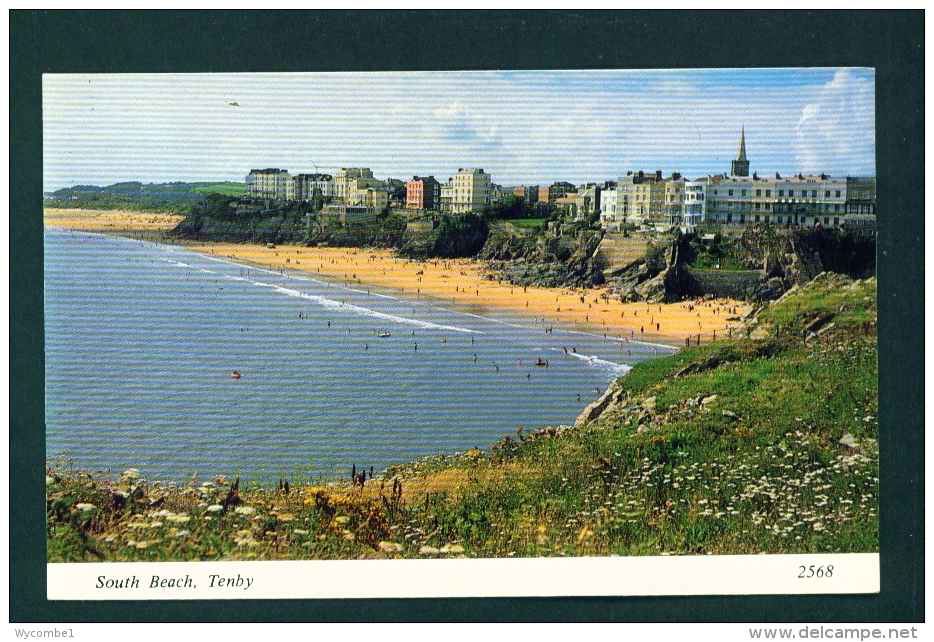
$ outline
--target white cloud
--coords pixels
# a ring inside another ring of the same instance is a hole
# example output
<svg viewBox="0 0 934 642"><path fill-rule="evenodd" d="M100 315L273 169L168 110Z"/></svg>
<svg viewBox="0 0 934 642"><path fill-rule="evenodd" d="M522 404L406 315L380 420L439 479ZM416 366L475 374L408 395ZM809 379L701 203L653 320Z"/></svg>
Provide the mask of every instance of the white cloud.
<svg viewBox="0 0 934 642"><path fill-rule="evenodd" d="M865 174L873 175L875 171L874 155L875 141L874 81L849 69L842 69L837 71L832 79L818 90L814 100L803 107L795 129L795 158L798 171ZM851 162L853 158L859 159L858 163Z"/></svg>

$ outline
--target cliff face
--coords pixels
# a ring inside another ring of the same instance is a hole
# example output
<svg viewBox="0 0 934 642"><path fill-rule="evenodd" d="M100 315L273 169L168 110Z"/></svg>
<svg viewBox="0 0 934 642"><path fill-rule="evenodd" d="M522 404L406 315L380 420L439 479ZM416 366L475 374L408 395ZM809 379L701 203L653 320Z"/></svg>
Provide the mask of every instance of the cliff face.
<svg viewBox="0 0 934 642"><path fill-rule="evenodd" d="M630 301L671 302L690 297L706 296L760 302L777 299L794 286L806 284L824 271L844 274L852 278L867 278L875 274L875 241L870 237L858 237L836 230L808 230L780 231L752 229L734 237L682 235L676 238L650 240L607 236L599 246L614 266L604 271L606 283L621 299Z"/></svg>
<svg viewBox="0 0 934 642"><path fill-rule="evenodd" d="M489 237L477 257L485 260L508 282L524 286L563 287L590 287L604 283L603 264L596 253L601 239L601 232L579 227L538 232L520 229L507 223L497 223L492 226Z"/></svg>
<svg viewBox="0 0 934 642"><path fill-rule="evenodd" d="M474 214L444 217L433 220L407 221L404 216L396 214L381 215L368 222L349 222L342 224L325 219L313 210L293 204L264 209L265 205L231 199L207 199L194 207L185 218L170 234L177 237L201 241L248 243L287 243L305 245L324 245L340 247L375 247L399 250L400 254L415 258L456 258L476 255L486 243L489 229L486 219Z"/></svg>

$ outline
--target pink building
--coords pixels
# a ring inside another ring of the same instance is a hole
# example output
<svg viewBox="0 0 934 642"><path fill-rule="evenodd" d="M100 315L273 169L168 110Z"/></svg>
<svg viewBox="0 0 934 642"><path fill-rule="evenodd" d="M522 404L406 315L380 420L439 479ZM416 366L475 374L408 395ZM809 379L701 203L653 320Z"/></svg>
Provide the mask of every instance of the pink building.
<svg viewBox="0 0 934 642"><path fill-rule="evenodd" d="M425 177L420 177L416 176L406 183L406 209L419 209L432 210L437 209L440 205L440 184L435 180L433 176Z"/></svg>

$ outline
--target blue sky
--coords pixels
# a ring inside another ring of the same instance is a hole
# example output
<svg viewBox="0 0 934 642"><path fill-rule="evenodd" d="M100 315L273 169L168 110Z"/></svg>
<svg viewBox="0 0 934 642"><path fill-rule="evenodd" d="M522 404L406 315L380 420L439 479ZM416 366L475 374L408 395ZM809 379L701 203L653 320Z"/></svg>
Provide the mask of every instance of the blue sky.
<svg viewBox="0 0 934 642"><path fill-rule="evenodd" d="M143 182L241 180L251 168L281 167L296 173L356 166L370 167L379 178L432 174L442 182L462 167L483 167L499 184L549 184L559 179L579 183L614 179L630 170L677 172L692 177L728 171L744 125L751 169L761 174L811 172L859 175L875 175L875 77L873 69L676 70L658 71L419 72L268 74L182 74L43 75L44 186L47 191L76 184L102 185L130 179Z"/></svg>

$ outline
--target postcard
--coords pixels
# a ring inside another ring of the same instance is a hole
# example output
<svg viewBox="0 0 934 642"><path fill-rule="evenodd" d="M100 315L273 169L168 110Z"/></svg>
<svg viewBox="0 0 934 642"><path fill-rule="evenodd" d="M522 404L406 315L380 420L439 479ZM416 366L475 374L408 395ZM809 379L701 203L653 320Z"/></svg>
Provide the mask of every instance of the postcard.
<svg viewBox="0 0 934 642"><path fill-rule="evenodd" d="M47 74L43 76L47 569L50 600L199 599L868 593L879 592L879 482L876 258L875 73L865 68L556 71L176 74Z"/></svg>

